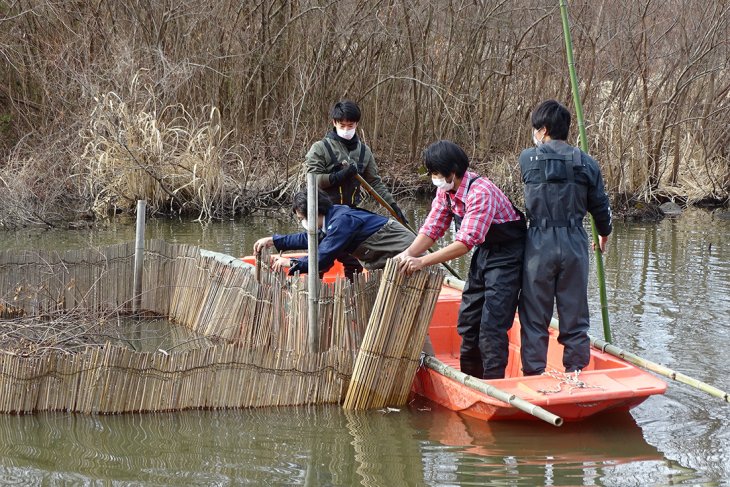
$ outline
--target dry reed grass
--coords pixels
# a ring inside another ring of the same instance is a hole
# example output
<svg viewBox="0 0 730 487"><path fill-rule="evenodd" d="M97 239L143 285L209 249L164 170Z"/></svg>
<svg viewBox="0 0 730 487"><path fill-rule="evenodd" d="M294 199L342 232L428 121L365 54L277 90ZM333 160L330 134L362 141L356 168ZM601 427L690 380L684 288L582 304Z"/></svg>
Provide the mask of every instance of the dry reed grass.
<svg viewBox="0 0 730 487"><path fill-rule="evenodd" d="M508 175L520 150L530 143L529 111L543 98L554 97L571 104L561 36L555 34L558 11L554 3L530 0L517 6L506 1L485 7L478 2L456 4L426 0L387 3L344 0L325 8L315 1L216 2L201 10L199 1L127 4L78 2L67 4L33 0L9 4L0 23L0 124L0 203L5 225L54 224L59 220L133 210L135 198L146 197L160 211L213 219L250 211L258 206L280 204L295 181L305 152L327 130L327 109L334 100L347 96L360 102L364 115L360 126L386 178L419 185L420 150L435 139L448 138L462 145L476 163ZM730 194L728 43L730 17L726 3L671 0L643 4L630 0L611 0L599 3L577 2L569 6L577 63L593 156L604 165L608 190L649 199L678 192L694 200L704 194L721 200Z"/></svg>
<svg viewBox="0 0 730 487"><path fill-rule="evenodd" d="M153 212L167 211L179 213L197 213L198 219L207 220L220 215L228 201L225 191L234 185L227 179L223 167L231 162L236 163L236 155L228 152L224 143L230 133L223 133L218 109L208 108L207 117L194 116L181 105L165 107L160 113L143 110L133 111L116 93L107 93L97 98L97 103L81 136L86 143L79 170L90 184L88 198L93 200L92 209L98 216L106 216L118 207L126 208L136 199L145 199Z"/></svg>

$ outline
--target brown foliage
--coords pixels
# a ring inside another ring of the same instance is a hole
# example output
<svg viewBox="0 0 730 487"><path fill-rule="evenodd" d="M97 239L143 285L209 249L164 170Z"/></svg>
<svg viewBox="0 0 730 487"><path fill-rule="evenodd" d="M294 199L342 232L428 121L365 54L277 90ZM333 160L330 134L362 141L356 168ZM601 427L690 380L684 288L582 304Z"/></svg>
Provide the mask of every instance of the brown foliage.
<svg viewBox="0 0 730 487"><path fill-rule="evenodd" d="M351 97L362 105L364 116L361 127L386 175L414 183L422 147L438 138L450 138L462 144L476 161L510 176L519 150L530 142L529 113L538 102L549 97L571 102L557 1L527 0L516 2L406 0L272 0L203 2L190 0L106 2L51 2L46 0L0 1L0 150L4 150L3 191L23 192L29 206L16 209L16 221L36 221L46 206L63 215L134 208L133 199L148 196L157 210L193 213L205 219L239 213L278 196L294 184L305 149L327 129L327 109L336 98ZM602 164L609 190L650 199L677 196L727 198L730 188L730 78L728 74L730 5L723 1L688 0L600 0L570 2L574 46L592 152ZM144 120L161 132L161 145L128 145L135 130L131 122ZM127 116L100 115L99 106L114 97ZM105 154L115 154L115 163L106 168L106 179L90 169ZM38 178L48 180L56 191L40 197ZM128 181L121 183L109 174L123 163ZM204 161L205 175L191 176L195 158ZM105 130L94 131L102 116ZM2 211L11 204L0 199ZM9 183L9 176L26 181Z"/></svg>

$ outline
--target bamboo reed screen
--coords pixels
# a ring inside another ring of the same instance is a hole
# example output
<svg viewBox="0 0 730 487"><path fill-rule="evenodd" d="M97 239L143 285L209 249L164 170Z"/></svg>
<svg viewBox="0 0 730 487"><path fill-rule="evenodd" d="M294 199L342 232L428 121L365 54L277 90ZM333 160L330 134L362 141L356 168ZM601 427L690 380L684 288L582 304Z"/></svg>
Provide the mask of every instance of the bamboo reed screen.
<svg viewBox="0 0 730 487"><path fill-rule="evenodd" d="M15 413L55 410L97 413L340 403L349 382L355 356L377 292L381 272L360 276L352 283L340 280L332 284L323 284L320 293L320 353L312 354L307 351L307 281L267 271L266 266L259 272L205 255L196 247L149 240L145 251L142 308L204 337L197 346L143 353L110 341L103 341L105 330L131 309L134 250L133 243L59 253L34 251L0 252L0 401L0 412Z"/></svg>
<svg viewBox="0 0 730 487"><path fill-rule="evenodd" d="M399 271L397 262L389 258L384 270L379 290L356 361L344 404L344 408L353 410L381 408L387 405L400 406L406 403L412 382L443 280L443 271L436 269L422 270L408 277Z"/></svg>

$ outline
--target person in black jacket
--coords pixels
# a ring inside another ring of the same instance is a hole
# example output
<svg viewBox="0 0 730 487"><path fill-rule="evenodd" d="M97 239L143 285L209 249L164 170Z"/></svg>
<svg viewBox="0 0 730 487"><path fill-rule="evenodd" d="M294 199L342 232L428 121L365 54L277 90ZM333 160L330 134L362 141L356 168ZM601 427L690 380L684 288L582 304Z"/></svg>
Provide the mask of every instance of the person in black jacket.
<svg viewBox="0 0 730 487"><path fill-rule="evenodd" d="M335 205L321 189L318 193L318 227L321 231L321 239L319 243L319 269L322 273L332 267L334 260L344 253L358 260L368 270L384 268L387 258L393 257L409 247L415 236L407 229L396 221L365 210L342 205ZM260 239L254 243L254 252L258 254L263 248L275 247L278 251L308 249L308 236L306 232L286 235L277 234ZM289 267L289 275L296 272L308 273L309 264L307 256L299 258L274 257L274 269ZM307 194L303 191L294 195L293 199L292 210L304 228L308 228L306 219L307 211Z"/></svg>
<svg viewBox="0 0 730 487"><path fill-rule="evenodd" d="M593 216L600 238L598 243L601 252L605 251L608 237L612 229L610 208L599 166L594 159L566 142L570 125L570 112L556 100L547 100L536 107L531 116L535 146L522 151L519 161L524 186L526 211L529 224L524 255L522 289L519 304L519 315L521 326L521 356L524 375L539 375L545 371L548 345L548 327L556 304L559 317L559 342L564 346L563 363L566 372L576 372L588 365L590 357L589 326L589 313L587 299L588 265L588 237L582 223L587 211Z"/></svg>

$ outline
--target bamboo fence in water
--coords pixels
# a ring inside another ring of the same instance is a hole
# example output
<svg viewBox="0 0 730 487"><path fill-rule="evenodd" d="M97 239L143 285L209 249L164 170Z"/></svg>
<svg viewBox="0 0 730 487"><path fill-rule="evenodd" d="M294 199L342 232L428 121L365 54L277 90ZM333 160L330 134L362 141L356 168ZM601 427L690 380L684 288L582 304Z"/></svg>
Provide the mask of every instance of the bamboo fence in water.
<svg viewBox="0 0 730 487"><path fill-rule="evenodd" d="M134 243L65 252L0 252L0 297L3 301L0 325L0 412L15 413L55 410L102 413L337 403L344 397L356 354L378 287L380 272L360 276L352 283L342 280L322 285L320 300L320 354L307 352L307 281L262 269L258 273L246 266L208 256L193 246L150 241L145 252L142 309L165 318L199 336L188 344L145 353L121 344L117 331L122 316L131 311Z"/></svg>

